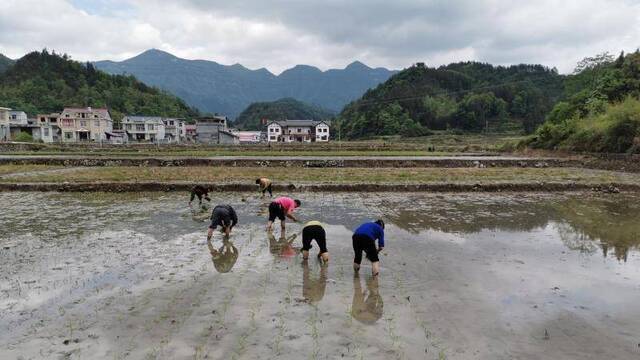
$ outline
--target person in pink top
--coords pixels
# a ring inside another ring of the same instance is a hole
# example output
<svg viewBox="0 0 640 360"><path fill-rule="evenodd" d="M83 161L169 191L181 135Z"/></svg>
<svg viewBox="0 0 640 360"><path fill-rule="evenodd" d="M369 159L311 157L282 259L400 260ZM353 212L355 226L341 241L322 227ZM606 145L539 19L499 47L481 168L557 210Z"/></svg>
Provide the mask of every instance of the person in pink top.
<svg viewBox="0 0 640 360"><path fill-rule="evenodd" d="M301 204L300 200L295 200L288 197L279 197L274 200L269 206L269 219L267 227L267 231L272 231L272 226L277 217L281 222L281 228L284 233L285 230L285 220L287 217L297 223L298 219L293 215L294 210L299 207Z"/></svg>

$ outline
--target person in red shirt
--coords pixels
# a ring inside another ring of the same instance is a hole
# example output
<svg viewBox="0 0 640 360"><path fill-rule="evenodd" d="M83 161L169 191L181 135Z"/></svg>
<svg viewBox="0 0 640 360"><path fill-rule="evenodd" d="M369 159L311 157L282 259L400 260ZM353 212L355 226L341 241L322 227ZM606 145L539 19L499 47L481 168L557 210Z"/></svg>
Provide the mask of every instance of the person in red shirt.
<svg viewBox="0 0 640 360"><path fill-rule="evenodd" d="M295 209L301 206L300 200L294 199L296 200L286 197L279 197L274 200L269 206L269 220L267 226L267 231L272 231L272 226L277 217L281 222L281 228L284 234L285 228L285 221L287 217L295 222L298 222L298 220L293 214Z"/></svg>

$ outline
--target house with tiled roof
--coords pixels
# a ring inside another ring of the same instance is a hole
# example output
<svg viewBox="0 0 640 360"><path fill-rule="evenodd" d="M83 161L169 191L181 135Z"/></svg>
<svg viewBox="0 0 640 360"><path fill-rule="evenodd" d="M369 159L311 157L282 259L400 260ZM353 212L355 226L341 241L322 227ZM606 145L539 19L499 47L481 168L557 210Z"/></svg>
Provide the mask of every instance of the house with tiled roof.
<svg viewBox="0 0 640 360"><path fill-rule="evenodd" d="M272 121L267 123L267 142L284 142L288 143L295 142L328 142L330 137L330 122L326 121L306 120L286 120L282 121Z"/></svg>
<svg viewBox="0 0 640 360"><path fill-rule="evenodd" d="M108 109L102 108L94 108L89 107L85 108L65 108L60 115L59 122L59 126L61 130L63 142L99 142L108 140L108 135L113 133L113 122L110 116Z"/></svg>
<svg viewBox="0 0 640 360"><path fill-rule="evenodd" d="M156 143L165 141L165 125L164 118L153 116L125 116L122 120L122 128L127 135L128 141L137 142L147 142Z"/></svg>

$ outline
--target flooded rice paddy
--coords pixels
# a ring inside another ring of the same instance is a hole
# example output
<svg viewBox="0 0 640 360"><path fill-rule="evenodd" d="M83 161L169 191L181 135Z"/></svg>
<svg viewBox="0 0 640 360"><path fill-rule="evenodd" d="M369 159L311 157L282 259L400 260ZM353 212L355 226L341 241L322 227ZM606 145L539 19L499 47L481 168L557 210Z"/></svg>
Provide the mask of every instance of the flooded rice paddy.
<svg viewBox="0 0 640 360"><path fill-rule="evenodd" d="M227 243L217 233L212 246L206 246L206 214L193 216L187 206L187 194L110 194L0 193L2 212L0 218L0 348L2 359L155 359L301 359L306 358L409 359L640 359L640 195L542 194L301 194L300 218L325 221L331 261L325 268L315 260L316 246L306 264L297 250L301 247L300 224L290 224L284 238L267 236L264 230L268 202L250 194L213 195L213 203L230 203L239 211L240 223ZM357 277L352 270L351 230L365 219L383 217L387 223L387 246L381 258L381 276L372 279L367 262Z"/></svg>

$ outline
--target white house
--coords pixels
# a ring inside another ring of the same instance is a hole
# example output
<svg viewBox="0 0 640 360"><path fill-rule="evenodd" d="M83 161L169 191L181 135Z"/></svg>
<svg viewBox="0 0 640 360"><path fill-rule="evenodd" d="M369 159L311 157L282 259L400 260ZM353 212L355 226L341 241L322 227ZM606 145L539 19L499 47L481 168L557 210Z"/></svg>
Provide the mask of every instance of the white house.
<svg viewBox="0 0 640 360"><path fill-rule="evenodd" d="M165 136L165 123L163 117L132 116L127 116L122 119L122 129L127 133L129 141L160 142L164 142Z"/></svg>
<svg viewBox="0 0 640 360"><path fill-rule="evenodd" d="M113 132L113 122L107 109L103 108L95 108L88 107L86 108L65 108L60 116L59 124L62 134L62 142L68 142L107 141L107 134Z"/></svg>
<svg viewBox="0 0 640 360"><path fill-rule="evenodd" d="M2 107L0 107L0 141L6 141L10 140L10 125L9 114L11 110L10 108Z"/></svg>
<svg viewBox="0 0 640 360"><path fill-rule="evenodd" d="M59 125L58 127L60 115L59 113L52 113L50 114L41 114L37 115L36 120L41 129L41 140L46 143L61 142L61 131Z"/></svg>
<svg viewBox="0 0 640 360"><path fill-rule="evenodd" d="M184 141L186 134L185 123L182 119L168 118L162 118L165 126L165 141L168 143L178 143Z"/></svg>
<svg viewBox="0 0 640 360"><path fill-rule="evenodd" d="M283 121L274 121L267 124L267 142L325 142L329 141L330 135L330 123L325 121L305 120L287 120Z"/></svg>
<svg viewBox="0 0 640 360"><path fill-rule="evenodd" d="M11 124L18 126L24 125L28 125L28 118L27 114L23 111L22 111L13 110L9 111L9 120Z"/></svg>

